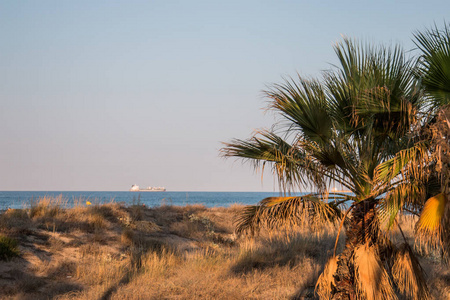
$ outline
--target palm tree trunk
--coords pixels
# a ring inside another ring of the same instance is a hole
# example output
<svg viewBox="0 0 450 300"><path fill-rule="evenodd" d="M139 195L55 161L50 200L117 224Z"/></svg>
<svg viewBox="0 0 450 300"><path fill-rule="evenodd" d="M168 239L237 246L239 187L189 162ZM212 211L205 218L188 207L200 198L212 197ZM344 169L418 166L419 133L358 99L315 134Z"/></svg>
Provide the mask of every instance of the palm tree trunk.
<svg viewBox="0 0 450 300"><path fill-rule="evenodd" d="M357 247L366 243L375 244L378 237L379 225L376 216L375 206L376 204L376 200L372 198L357 203L353 209L349 224L346 230L346 239L345 248L338 258L338 267L334 276L336 287L332 292L332 300L352 300L357 299L356 284L355 277L354 252Z"/></svg>

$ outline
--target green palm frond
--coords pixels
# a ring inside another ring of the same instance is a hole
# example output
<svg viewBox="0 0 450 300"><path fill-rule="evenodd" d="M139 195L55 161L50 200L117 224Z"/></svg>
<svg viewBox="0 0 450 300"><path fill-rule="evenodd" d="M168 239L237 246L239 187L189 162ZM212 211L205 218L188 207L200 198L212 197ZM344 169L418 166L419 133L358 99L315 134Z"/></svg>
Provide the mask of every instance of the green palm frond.
<svg viewBox="0 0 450 300"><path fill-rule="evenodd" d="M415 176L413 177L420 178L424 176L424 171L421 167L421 162L427 154L427 142L423 141L415 144L411 147L397 152L394 157L379 164L375 169L375 174L374 181L378 183L378 185L384 186L385 184L390 182L404 172L406 168L410 176Z"/></svg>
<svg viewBox="0 0 450 300"><path fill-rule="evenodd" d="M280 112L283 117L288 121L289 127L289 131L293 130L292 125L295 125L302 134L305 139L319 143L327 143L331 137L332 131L332 121L328 114L327 102L325 93L323 88L319 82L305 80L298 76L299 84L292 80L285 80L284 84L278 84L273 86L272 90L266 91L266 95L273 100L269 107L274 110Z"/></svg>
<svg viewBox="0 0 450 300"><path fill-rule="evenodd" d="M302 154L294 149L293 146L274 133L265 131L260 131L258 137L256 136L248 140L243 140L235 139L228 143L224 143L225 147L221 151L224 156L229 157L238 157L252 161L256 164L263 162L280 162L284 161L286 162L303 158Z"/></svg>
<svg viewBox="0 0 450 300"><path fill-rule="evenodd" d="M272 166L272 170L279 180L280 186L286 190L303 185L307 185L311 181L320 186L325 187L322 176L318 176L322 168L319 166L300 148L293 146L274 133L266 131L261 131L258 135L249 140L234 140L230 143L225 143L225 146L222 150L222 154L227 157L239 157L251 161L255 167L263 167L269 162Z"/></svg>
<svg viewBox="0 0 450 300"><path fill-rule="evenodd" d="M381 223L386 226L387 229L391 229L398 215L401 211L403 204L404 204L400 195L403 193L399 192L394 192L383 199L378 209L378 214L380 218Z"/></svg>
<svg viewBox="0 0 450 300"><path fill-rule="evenodd" d="M414 84L414 79L412 71L412 60L405 57L402 49L398 46L391 47L379 46L381 47L365 50L365 54L366 59L359 62L361 65L356 68L359 71L358 76L349 77L347 75L345 84L354 86L352 98L353 112L353 123L358 126L359 130L363 128L368 128L377 142L382 142L388 137L397 139L402 137L416 120L417 112L422 105L419 91L413 88Z"/></svg>
<svg viewBox="0 0 450 300"><path fill-rule="evenodd" d="M236 234L249 233L253 235L263 227L267 227L269 229L286 226L297 226L306 225L308 226L329 223L334 223L338 221L342 214L341 210L345 201L346 196L340 195L335 196L335 201L325 202L320 194L312 194L308 195L295 197L271 197L263 199L257 206L247 206L241 214L236 219ZM342 201L337 201L338 198Z"/></svg>
<svg viewBox="0 0 450 300"><path fill-rule="evenodd" d="M385 225L388 230L393 226L398 215L403 212L418 214L420 208L423 200L426 196L426 186L421 183L423 182L414 182L412 178L411 180L394 186L386 194L381 200L378 209L378 214L382 223Z"/></svg>
<svg viewBox="0 0 450 300"><path fill-rule="evenodd" d="M411 98L418 98L415 96L408 97L400 96L400 99L393 99L395 98L391 91L386 87L376 87L372 89L364 92L366 93L362 96L363 100L359 102L355 109L355 114L359 118L367 122L369 119L372 124L371 130L375 133L375 137L383 139L387 137L394 139L403 137L410 129L413 124L417 121L417 111L420 107L416 103L412 103Z"/></svg>
<svg viewBox="0 0 450 300"><path fill-rule="evenodd" d="M422 81L424 87L429 96L434 108L444 105L450 104L450 28L446 23L441 31L436 26L423 32L416 32L414 36L417 47L423 52L419 62L419 75Z"/></svg>

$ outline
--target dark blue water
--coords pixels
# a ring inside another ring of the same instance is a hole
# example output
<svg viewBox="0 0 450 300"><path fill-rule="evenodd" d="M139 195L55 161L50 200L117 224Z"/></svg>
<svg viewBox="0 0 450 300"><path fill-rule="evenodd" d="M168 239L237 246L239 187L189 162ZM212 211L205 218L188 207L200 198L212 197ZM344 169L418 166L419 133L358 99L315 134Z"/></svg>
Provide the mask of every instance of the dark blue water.
<svg viewBox="0 0 450 300"><path fill-rule="evenodd" d="M70 207L76 200L89 201L92 203L98 203L121 202L127 205L137 203L144 204L151 207L162 205L178 205L182 206L192 204L202 204L208 207L227 207L235 203L248 205L257 203L264 198L269 197L279 196L278 192L105 192L75 191L73 192L61 191L0 191L0 210L11 208L20 208L29 207L31 201L46 196L56 197L60 196L67 201L67 206Z"/></svg>

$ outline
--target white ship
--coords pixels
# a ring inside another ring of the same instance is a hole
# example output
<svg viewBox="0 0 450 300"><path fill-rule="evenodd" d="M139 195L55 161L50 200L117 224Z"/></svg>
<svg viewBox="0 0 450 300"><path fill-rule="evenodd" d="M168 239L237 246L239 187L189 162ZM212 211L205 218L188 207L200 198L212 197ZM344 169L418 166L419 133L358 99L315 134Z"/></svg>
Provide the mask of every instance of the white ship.
<svg viewBox="0 0 450 300"><path fill-rule="evenodd" d="M330 192L335 193L352 193L352 191L348 190L343 190L345 189L340 190L336 189L336 187L332 188Z"/></svg>
<svg viewBox="0 0 450 300"><path fill-rule="evenodd" d="M149 187L142 189L137 185L133 184L130 190L130 191L135 192L163 192L167 190L163 187Z"/></svg>

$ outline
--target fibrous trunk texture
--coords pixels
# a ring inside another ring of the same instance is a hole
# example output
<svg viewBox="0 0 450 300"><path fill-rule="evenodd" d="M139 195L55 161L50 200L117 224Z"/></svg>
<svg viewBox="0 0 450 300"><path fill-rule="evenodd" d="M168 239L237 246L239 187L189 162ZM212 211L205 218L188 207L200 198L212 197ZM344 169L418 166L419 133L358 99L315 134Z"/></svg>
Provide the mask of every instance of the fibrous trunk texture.
<svg viewBox="0 0 450 300"><path fill-rule="evenodd" d="M356 300L357 298L354 260L353 260L355 248L361 245L367 244L371 245L375 244L378 236L379 226L376 216L375 206L376 204L376 199L367 199L356 204L353 209L349 224L346 231L347 236L344 251L338 256L338 265L336 273L334 276L336 286L333 290L331 299L336 300Z"/></svg>

